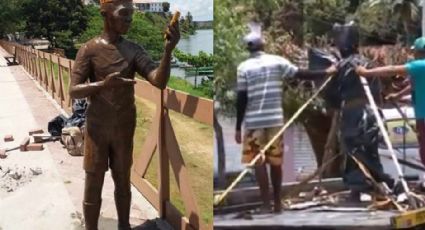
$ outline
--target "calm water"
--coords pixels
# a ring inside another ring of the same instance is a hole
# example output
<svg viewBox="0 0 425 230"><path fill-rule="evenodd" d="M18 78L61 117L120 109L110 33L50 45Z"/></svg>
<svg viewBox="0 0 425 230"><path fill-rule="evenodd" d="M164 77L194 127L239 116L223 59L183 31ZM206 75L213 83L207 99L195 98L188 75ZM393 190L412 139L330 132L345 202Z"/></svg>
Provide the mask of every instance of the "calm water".
<svg viewBox="0 0 425 230"><path fill-rule="evenodd" d="M183 38L178 42L177 48L186 53L197 54L201 51L211 54L213 53L213 29L209 30L197 30L195 34L190 36L187 38ZM171 68L171 75L183 78L185 78L185 73L183 69L179 68ZM194 76L186 79L194 85ZM198 78L198 82L201 82L200 78Z"/></svg>
<svg viewBox="0 0 425 230"><path fill-rule="evenodd" d="M179 42L177 46L178 48L179 49L187 53L194 54L198 54L200 50L201 51L211 54L213 53L213 30L197 30L195 35L190 36L187 38L182 38Z"/></svg>

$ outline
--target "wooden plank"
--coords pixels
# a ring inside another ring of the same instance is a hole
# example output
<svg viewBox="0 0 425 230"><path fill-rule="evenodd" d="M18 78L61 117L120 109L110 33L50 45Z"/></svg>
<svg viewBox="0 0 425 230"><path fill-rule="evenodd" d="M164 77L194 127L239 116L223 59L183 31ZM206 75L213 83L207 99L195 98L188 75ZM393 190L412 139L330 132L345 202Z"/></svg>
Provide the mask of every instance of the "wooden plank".
<svg viewBox="0 0 425 230"><path fill-rule="evenodd" d="M178 210L173 204L168 201L167 201L165 205L166 205L166 218L165 218L170 225L176 230L192 230L199 229L190 225L188 219L181 215L181 214Z"/></svg>
<svg viewBox="0 0 425 230"><path fill-rule="evenodd" d="M63 84L63 80L62 69L63 67L61 65L61 59L58 55L58 63L59 61L58 70L58 94L59 94L58 96L60 100L60 103L59 103L61 107L64 107L64 103L62 102L66 99L64 99Z"/></svg>
<svg viewBox="0 0 425 230"><path fill-rule="evenodd" d="M150 134L146 139L142 148L140 155L136 161L134 166L136 171L140 176L144 177L147 171L148 167L151 162L153 156L158 145L158 141L159 123L161 110L157 108L156 116L155 114L154 119L149 129L148 129Z"/></svg>
<svg viewBox="0 0 425 230"><path fill-rule="evenodd" d="M201 222L199 213L199 209L194 198L195 195L191 187L191 185L188 171L185 165L184 160L181 154L179 146L169 117L167 115L165 118L165 126L166 134L165 138L166 142L166 149L169 154L170 161L179 190L184 202L186 214L189 218L190 223L196 228L199 228L199 223Z"/></svg>
<svg viewBox="0 0 425 230"><path fill-rule="evenodd" d="M143 195L151 204L157 210L158 210L160 205L159 202L159 197L158 190L151 184L145 179L142 178L138 173L133 170L132 169L131 178L131 182L139 192L143 194Z"/></svg>
<svg viewBox="0 0 425 230"><path fill-rule="evenodd" d="M152 102L156 102L160 100L161 100L161 90L160 90L155 87L151 85L146 81L141 81L143 80L136 79L135 90L135 95L138 97L140 97L148 100Z"/></svg>
<svg viewBox="0 0 425 230"><path fill-rule="evenodd" d="M65 104L72 107L73 101L71 98L71 96L69 94L69 87L71 84L71 80L72 68L72 64L71 60L68 60L68 90L66 94L66 98L67 98L66 102L68 102Z"/></svg>
<svg viewBox="0 0 425 230"><path fill-rule="evenodd" d="M52 97L55 98L56 98L57 92L58 94L57 90L58 88L58 84L59 84L55 78L55 74L53 70L53 55L49 54L50 72L50 79L52 79L52 90L53 88L52 93ZM59 102L58 102L59 104L61 103Z"/></svg>
<svg viewBox="0 0 425 230"><path fill-rule="evenodd" d="M165 131L164 123L165 111L163 105L163 97L164 95L162 91L161 91L159 103L157 106L157 110L159 110L159 131L157 136L159 162L158 173L159 189L159 203L160 201L159 214L160 218L165 218L166 212L165 202L170 200L170 191L169 168L169 158L168 154L166 150Z"/></svg>
<svg viewBox="0 0 425 230"><path fill-rule="evenodd" d="M52 60L54 61L52 62L59 65L59 58L61 58L57 55L53 54L50 55L54 57Z"/></svg>
<svg viewBox="0 0 425 230"><path fill-rule="evenodd" d="M168 88L165 99L165 106L169 109L181 113L198 121L211 125L213 125L213 102L212 100L195 97L183 92L174 90Z"/></svg>
<svg viewBox="0 0 425 230"><path fill-rule="evenodd" d="M59 65L63 67L68 68L68 63L69 59L58 56L59 60L58 62L60 63Z"/></svg>

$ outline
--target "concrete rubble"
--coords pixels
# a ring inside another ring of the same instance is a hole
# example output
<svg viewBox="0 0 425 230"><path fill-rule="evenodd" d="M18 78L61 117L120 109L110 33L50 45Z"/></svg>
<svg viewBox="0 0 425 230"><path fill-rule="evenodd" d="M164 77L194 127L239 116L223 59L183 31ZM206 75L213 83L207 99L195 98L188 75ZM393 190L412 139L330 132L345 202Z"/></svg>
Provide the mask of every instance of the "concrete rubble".
<svg viewBox="0 0 425 230"><path fill-rule="evenodd" d="M43 172L41 168L32 168L20 167L16 165L13 167L0 167L0 192L4 192L9 193L13 192L24 186L32 181L34 177L41 175Z"/></svg>

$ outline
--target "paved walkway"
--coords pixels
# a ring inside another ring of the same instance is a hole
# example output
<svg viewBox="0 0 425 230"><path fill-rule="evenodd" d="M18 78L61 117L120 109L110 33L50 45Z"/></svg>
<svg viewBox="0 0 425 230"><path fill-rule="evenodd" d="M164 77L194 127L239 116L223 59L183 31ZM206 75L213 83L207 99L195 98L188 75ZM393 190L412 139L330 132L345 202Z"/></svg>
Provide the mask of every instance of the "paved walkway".
<svg viewBox="0 0 425 230"><path fill-rule="evenodd" d="M82 229L82 204L84 181L84 172L82 168L82 157L73 157L69 155L59 142L54 143L46 143L44 151L31 152L9 151L6 159L0 159L0 230L27 229L44 230L73 229ZM47 123L62 112L59 107L39 86L21 66L7 67L3 56L8 54L0 47L0 148L12 148L18 146L23 139L28 135L28 131L35 128L42 128L47 134ZM133 188L133 202L131 212L131 223L138 229L157 229L159 221L155 221L158 212L146 201L142 195ZM109 171L107 172L103 191L103 199L100 222L100 229L108 230L116 229L117 221L113 195L114 185ZM3 142L3 136L10 133L16 139L12 142Z"/></svg>

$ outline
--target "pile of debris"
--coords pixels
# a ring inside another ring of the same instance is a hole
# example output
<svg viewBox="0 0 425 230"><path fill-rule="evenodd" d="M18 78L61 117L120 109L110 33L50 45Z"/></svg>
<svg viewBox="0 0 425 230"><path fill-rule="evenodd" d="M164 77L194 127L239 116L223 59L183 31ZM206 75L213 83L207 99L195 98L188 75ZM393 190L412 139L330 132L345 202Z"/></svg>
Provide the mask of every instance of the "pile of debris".
<svg viewBox="0 0 425 230"><path fill-rule="evenodd" d="M20 168L16 165L12 168L8 167L2 168L0 165L0 191L9 193L15 191L20 187L21 187L30 182L33 178L42 174L43 172L41 168L25 168L27 167Z"/></svg>

